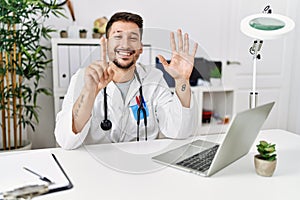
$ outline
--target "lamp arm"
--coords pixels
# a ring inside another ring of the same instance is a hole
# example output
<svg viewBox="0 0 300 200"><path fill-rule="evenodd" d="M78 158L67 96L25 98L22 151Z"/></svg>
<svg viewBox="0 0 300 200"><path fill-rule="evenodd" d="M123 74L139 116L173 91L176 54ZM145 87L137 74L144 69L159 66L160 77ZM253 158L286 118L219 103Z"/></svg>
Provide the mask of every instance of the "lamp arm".
<svg viewBox="0 0 300 200"><path fill-rule="evenodd" d="M255 40L249 50L251 55L253 55L253 66L252 83L252 90L249 97L250 103L249 107L251 108L255 108L257 104L257 99L258 93L256 90L256 83L257 65L257 60L260 59L260 54L257 53L261 50L263 42L262 40Z"/></svg>

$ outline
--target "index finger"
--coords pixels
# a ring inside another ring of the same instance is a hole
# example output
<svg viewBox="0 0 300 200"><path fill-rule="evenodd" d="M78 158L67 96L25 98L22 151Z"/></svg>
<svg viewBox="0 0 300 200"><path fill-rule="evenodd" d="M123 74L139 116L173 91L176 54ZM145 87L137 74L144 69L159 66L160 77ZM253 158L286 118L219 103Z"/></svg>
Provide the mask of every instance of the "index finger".
<svg viewBox="0 0 300 200"><path fill-rule="evenodd" d="M107 57L106 59L107 49L107 42L106 38L102 37L101 36L100 43L101 49L101 53L100 57L102 62L107 63Z"/></svg>

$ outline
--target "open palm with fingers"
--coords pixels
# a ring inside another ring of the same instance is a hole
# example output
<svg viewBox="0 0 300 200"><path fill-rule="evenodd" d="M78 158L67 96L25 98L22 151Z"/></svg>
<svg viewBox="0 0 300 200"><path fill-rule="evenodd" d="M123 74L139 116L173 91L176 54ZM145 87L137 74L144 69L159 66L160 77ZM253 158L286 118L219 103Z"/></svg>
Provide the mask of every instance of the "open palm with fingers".
<svg viewBox="0 0 300 200"><path fill-rule="evenodd" d="M158 55L158 57L160 61L163 65L165 70L176 80L182 79L185 80L189 80L189 78L192 72L194 64L194 59L198 46L196 42L191 53L189 51L189 37L187 33L182 36L182 32L180 29L177 31L178 43L178 49L176 46L174 32L171 32L170 36L170 40L172 52L172 57L170 63L168 63L164 57L160 55Z"/></svg>

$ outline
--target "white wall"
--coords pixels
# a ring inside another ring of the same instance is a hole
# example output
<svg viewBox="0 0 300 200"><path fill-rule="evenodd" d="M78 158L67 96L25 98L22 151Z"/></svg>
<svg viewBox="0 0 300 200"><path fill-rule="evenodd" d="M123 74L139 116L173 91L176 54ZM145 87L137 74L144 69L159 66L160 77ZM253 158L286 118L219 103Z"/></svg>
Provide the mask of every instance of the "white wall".
<svg viewBox="0 0 300 200"><path fill-rule="evenodd" d="M226 49L228 44L227 40L229 36L230 31L233 27L227 26L233 15L232 11L236 0L197 0L186 0L182 1L176 0L153 0L149 1L133 0L116 0L112 1L96 0L72 0L75 9L76 25L84 27L89 30L88 37L91 37L93 22L96 18L104 16L109 18L115 11L130 11L141 14L145 21L144 23L146 28L158 28L170 30L175 30L178 28L182 28L184 32L188 32L191 38L201 44L210 58L226 61L227 57ZM54 126L53 101L53 97L44 97L38 100L41 102L42 109L40 113L40 123L36 131L33 136L33 148L45 147L54 146L55 142L53 134ZM293 115L289 115L295 122L300 116L300 108L294 99L299 98L299 79L293 77L292 87L290 92L293 99L290 99L291 110L298 110L298 112L293 112ZM47 23L59 30L65 29L74 23L70 19L59 19L52 17ZM294 44L298 47L295 53L291 50L287 49L293 56L293 75L300 71L296 63L300 60L296 55L300 53L300 42ZM51 67L47 72L46 80L42 83L47 87L52 88L52 71ZM272 0L276 7L280 7L280 4L286 4L281 0ZM292 130L296 130L296 125L290 122L288 127ZM291 0L289 8L293 9L293 5L297 5L297 1ZM257 10L258 13L263 8L259 7ZM234 28L238 31L239 24ZM296 13L295 7L291 12ZM54 34L53 37L58 37L58 34ZM299 15L296 21L300 21ZM66 16L70 16L67 11ZM296 32L299 33L299 27ZM288 84L291 83L287 79ZM298 11L300 9L298 4ZM270 1L264 1L263 3Z"/></svg>
<svg viewBox="0 0 300 200"><path fill-rule="evenodd" d="M295 36L294 45L295 43L295 48L293 52L291 52L292 58L292 66L290 85L290 93L288 112L289 114L288 119L287 130L300 134L300 125L299 121L300 117L300 103L299 105L300 99L300 77L299 79L300 71L300 38ZM300 16L299 14L295 16L296 22L295 32L299 37L300 32ZM295 5L297 11L298 10L299 12L300 6L300 2L297 2L297 5Z"/></svg>

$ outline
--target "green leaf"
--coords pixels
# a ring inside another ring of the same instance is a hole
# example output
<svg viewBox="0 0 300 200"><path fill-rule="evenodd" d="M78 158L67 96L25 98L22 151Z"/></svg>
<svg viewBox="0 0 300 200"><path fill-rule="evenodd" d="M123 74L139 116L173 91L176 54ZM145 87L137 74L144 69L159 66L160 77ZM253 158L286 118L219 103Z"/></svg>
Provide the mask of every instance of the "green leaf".
<svg viewBox="0 0 300 200"><path fill-rule="evenodd" d="M275 144L272 144L262 140L263 141L260 141L258 145L256 145L261 158L265 160L274 160L276 159L276 155L275 153L276 149L275 148Z"/></svg>
<svg viewBox="0 0 300 200"><path fill-rule="evenodd" d="M62 12L63 8L55 5L48 6L39 0L0 0L1 7L0 24L0 51L4 53L0 55L8 55L8 60L11 60L10 54L15 44L17 52L21 54L21 64L17 61L12 60L11 62L0 64L0 75L6 75L7 73L11 73L12 65L16 65L16 75L22 77L22 82L17 84L16 88L12 89L12 84L5 84L0 93L0 100L4 100L4 103L0 105L0 110L8 110L12 111L12 107L8 107L8 102L12 103L12 99L15 97L22 100L20 104L17 100L17 108L22 109L23 113L18 123L23 126L29 126L34 130L35 125L39 122L38 111L39 113L40 108L37 101L39 95L51 95L51 91L45 88L40 88L40 80L45 77L45 70L52 59L47 58L47 52L52 49L40 43L43 38L47 39L51 38L51 33L57 31L49 26L45 26L44 23L52 14L55 16L65 16ZM14 31L12 27L17 27ZM0 80L2 85L4 82Z"/></svg>
<svg viewBox="0 0 300 200"><path fill-rule="evenodd" d="M260 145L262 145L264 147L268 146L268 143L265 141L260 141Z"/></svg>

